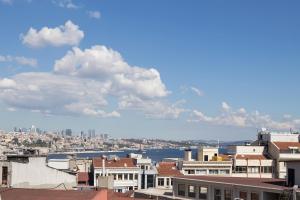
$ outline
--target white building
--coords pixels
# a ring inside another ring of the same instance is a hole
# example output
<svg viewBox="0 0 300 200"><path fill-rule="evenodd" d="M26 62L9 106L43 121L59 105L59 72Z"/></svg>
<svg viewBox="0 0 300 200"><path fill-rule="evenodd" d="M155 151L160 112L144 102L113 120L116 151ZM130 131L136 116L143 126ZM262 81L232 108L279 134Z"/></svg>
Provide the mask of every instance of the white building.
<svg viewBox="0 0 300 200"><path fill-rule="evenodd" d="M105 158L94 158L93 161L94 185L95 187L99 187L98 182L99 184L99 177L104 176L113 176L113 189L118 192L127 192L125 191L140 189L141 183L141 178L140 169L136 164L135 159L131 158L116 158L109 160Z"/></svg>
<svg viewBox="0 0 300 200"><path fill-rule="evenodd" d="M185 154L184 159L185 160L179 161L179 168L182 174L187 175L231 175L232 171L232 163L231 159L225 156L221 155L218 154L218 148L210 147L201 147L198 152L197 160L192 159L192 153L190 149L185 150Z"/></svg>
<svg viewBox="0 0 300 200"><path fill-rule="evenodd" d="M255 143L259 145L265 146L267 150L267 154L273 159L274 159L275 165L274 170L275 168L275 176L278 178L285 178L287 172L286 171L286 162L289 161L295 161L300 160L300 148L299 135L298 133L282 132L270 132L265 130L258 133L258 139Z"/></svg>
<svg viewBox="0 0 300 200"><path fill-rule="evenodd" d="M179 170L178 171L177 164L174 162L159 162L156 167L158 172L156 178L156 188L168 189L172 189L173 183L173 179L175 176L179 176L182 175Z"/></svg>
<svg viewBox="0 0 300 200"><path fill-rule="evenodd" d="M155 166L152 164L152 160L149 158L145 158L141 155L143 154L137 154L131 153L130 155L129 153L129 157L134 159L137 167L141 168L140 169L141 183L140 188L143 189L151 188L155 187L155 179L157 174L157 170Z"/></svg>
<svg viewBox="0 0 300 200"><path fill-rule="evenodd" d="M67 188L71 189L77 185L76 175L74 174L55 169L47 166L46 161L46 157L36 157L16 156L9 159L9 165L10 169L9 170L11 174L9 174L10 178L10 187L19 188L55 188L60 189Z"/></svg>
<svg viewBox="0 0 300 200"><path fill-rule="evenodd" d="M232 176L239 177L265 178L273 178L274 176L273 172L274 166L274 161L264 155L264 151L265 147L263 146L235 146L231 147L231 149L233 153L234 151L233 160L233 171Z"/></svg>

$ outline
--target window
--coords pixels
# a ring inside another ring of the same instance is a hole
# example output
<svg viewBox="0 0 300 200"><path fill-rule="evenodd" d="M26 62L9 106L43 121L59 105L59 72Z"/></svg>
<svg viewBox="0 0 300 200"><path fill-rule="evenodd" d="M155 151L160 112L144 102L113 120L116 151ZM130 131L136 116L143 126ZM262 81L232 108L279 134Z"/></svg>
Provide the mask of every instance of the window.
<svg viewBox="0 0 300 200"><path fill-rule="evenodd" d="M193 197L194 199L196 195L195 191L195 187L196 186L190 185L188 187L188 197Z"/></svg>
<svg viewBox="0 0 300 200"><path fill-rule="evenodd" d="M236 166L235 168L235 172L238 173L246 173L247 171L247 167L241 166Z"/></svg>
<svg viewBox="0 0 300 200"><path fill-rule="evenodd" d="M231 190L225 189L224 192L224 200L231 200L232 198L232 194Z"/></svg>
<svg viewBox="0 0 300 200"><path fill-rule="evenodd" d="M170 181L168 177L166 180L166 185L169 186L170 185Z"/></svg>
<svg viewBox="0 0 300 200"><path fill-rule="evenodd" d="M272 171L272 166L262 166L261 169L261 173L272 173L273 169Z"/></svg>
<svg viewBox="0 0 300 200"><path fill-rule="evenodd" d="M251 200L259 200L259 196L258 193L251 193Z"/></svg>
<svg viewBox="0 0 300 200"><path fill-rule="evenodd" d="M112 175L114 176L114 180L117 180L117 175L116 174Z"/></svg>
<svg viewBox="0 0 300 200"><path fill-rule="evenodd" d="M204 161L208 161L208 155L204 155Z"/></svg>
<svg viewBox="0 0 300 200"><path fill-rule="evenodd" d="M173 178L171 178L171 186L173 186Z"/></svg>
<svg viewBox="0 0 300 200"><path fill-rule="evenodd" d="M247 200L247 192L245 191L241 191L239 195L239 198L242 200Z"/></svg>
<svg viewBox="0 0 300 200"><path fill-rule="evenodd" d="M122 174L118 174L118 180L122 180Z"/></svg>
<svg viewBox="0 0 300 200"><path fill-rule="evenodd" d="M259 167L248 167L248 173L259 173Z"/></svg>
<svg viewBox="0 0 300 200"><path fill-rule="evenodd" d="M218 174L218 170L209 170L209 174Z"/></svg>
<svg viewBox="0 0 300 200"><path fill-rule="evenodd" d="M195 174L195 170L187 170L187 174Z"/></svg>
<svg viewBox="0 0 300 200"><path fill-rule="evenodd" d="M7 185L8 183L8 167L7 166L3 166L2 169L2 183L3 185Z"/></svg>
<svg viewBox="0 0 300 200"><path fill-rule="evenodd" d="M164 186L164 178L158 178L158 186Z"/></svg>
<svg viewBox="0 0 300 200"><path fill-rule="evenodd" d="M208 188L206 187L201 187L203 186L199 187L199 199L207 199Z"/></svg>
<svg viewBox="0 0 300 200"><path fill-rule="evenodd" d="M222 174L230 174L230 170L220 170L219 173Z"/></svg>
<svg viewBox="0 0 300 200"><path fill-rule="evenodd" d="M197 170L196 169L195 174L200 175L206 175L207 174L207 170Z"/></svg>
<svg viewBox="0 0 300 200"><path fill-rule="evenodd" d="M138 174L135 174L135 180L138 180Z"/></svg>
<svg viewBox="0 0 300 200"><path fill-rule="evenodd" d="M128 174L124 174L124 180L128 180Z"/></svg>
<svg viewBox="0 0 300 200"><path fill-rule="evenodd" d="M181 196L185 196L185 184L178 184L178 195Z"/></svg>
<svg viewBox="0 0 300 200"><path fill-rule="evenodd" d="M214 192L214 200L221 200L222 196L221 198L221 190L219 189L215 189Z"/></svg>
<svg viewBox="0 0 300 200"><path fill-rule="evenodd" d="M129 180L133 180L133 174L129 174Z"/></svg>

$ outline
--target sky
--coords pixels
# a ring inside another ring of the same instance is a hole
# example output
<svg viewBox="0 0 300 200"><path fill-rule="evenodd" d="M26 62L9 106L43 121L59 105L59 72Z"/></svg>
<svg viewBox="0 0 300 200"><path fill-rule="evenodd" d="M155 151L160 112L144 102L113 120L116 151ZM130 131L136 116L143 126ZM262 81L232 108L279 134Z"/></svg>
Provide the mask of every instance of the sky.
<svg viewBox="0 0 300 200"><path fill-rule="evenodd" d="M198 140L204 139L236 140L255 139L258 130L262 128L280 131L299 130L300 124L299 90L300 60L300 2L295 0L289 2L273 0L234 0L230 1L220 0L205 1L161 0L146 1L134 0L125 1L107 0L82 1L78 0L0 0L0 129L11 130L15 127L28 127L32 125L48 130L59 130L70 128L75 132L83 130L94 129L99 133L107 133L116 138L155 138L181 140L188 139Z"/></svg>

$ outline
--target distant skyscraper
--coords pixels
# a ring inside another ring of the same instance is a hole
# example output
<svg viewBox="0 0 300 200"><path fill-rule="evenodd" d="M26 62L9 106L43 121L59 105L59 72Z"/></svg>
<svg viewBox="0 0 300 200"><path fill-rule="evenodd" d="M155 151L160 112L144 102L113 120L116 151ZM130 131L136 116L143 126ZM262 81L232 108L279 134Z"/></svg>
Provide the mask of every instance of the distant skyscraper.
<svg viewBox="0 0 300 200"><path fill-rule="evenodd" d="M68 136L72 136L72 130L70 129L66 129L65 131L65 135Z"/></svg>
<svg viewBox="0 0 300 200"><path fill-rule="evenodd" d="M108 134L103 134L103 139L106 140L108 139Z"/></svg>
<svg viewBox="0 0 300 200"><path fill-rule="evenodd" d="M89 129L88 132L88 137L91 138L95 138L96 134L95 135L95 130L93 129Z"/></svg>

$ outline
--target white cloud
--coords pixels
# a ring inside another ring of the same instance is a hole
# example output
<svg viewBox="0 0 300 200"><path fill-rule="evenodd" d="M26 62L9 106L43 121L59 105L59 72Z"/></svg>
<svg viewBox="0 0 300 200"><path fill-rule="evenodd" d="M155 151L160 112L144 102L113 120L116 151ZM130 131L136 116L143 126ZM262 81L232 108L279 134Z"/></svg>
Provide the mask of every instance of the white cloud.
<svg viewBox="0 0 300 200"><path fill-rule="evenodd" d="M2 79L0 79L0 89L11 89L15 88L17 84L16 83L14 80L6 78Z"/></svg>
<svg viewBox="0 0 300 200"><path fill-rule="evenodd" d="M273 120L269 115L263 114L257 111L252 112L248 112L243 108L238 109L234 111L226 102L222 102L222 113L219 115L214 117L205 115L203 112L196 110L192 111L192 117L187 121L194 122L204 122L216 125L223 125L241 127L254 127L258 128L265 127L271 129L285 130L290 128L295 129L300 127L300 119L284 119L280 121Z"/></svg>
<svg viewBox="0 0 300 200"><path fill-rule="evenodd" d="M198 96L203 96L204 95L203 91L202 91L199 89L195 87L191 87L190 89Z"/></svg>
<svg viewBox="0 0 300 200"><path fill-rule="evenodd" d="M31 47L38 48L43 47L48 45L58 47L58 46L69 45L78 45L83 38L85 33L81 30L80 30L78 25L74 24L73 22L69 20L63 25L58 27L52 28L44 27L40 30L39 31L31 27L25 35L22 34L21 37L23 44L27 45Z"/></svg>
<svg viewBox="0 0 300 200"><path fill-rule="evenodd" d="M159 72L154 68L147 69L130 65L126 63L122 57L118 52L103 46L96 45L88 49L82 50L76 47L71 51L70 51L62 58L55 62L54 72L58 74L63 74L73 76L97 79L98 80L111 81L113 84L113 92L117 95L126 95L130 92L140 96L150 98L167 96L168 92L165 86L161 80Z"/></svg>
<svg viewBox="0 0 300 200"><path fill-rule="evenodd" d="M39 112L54 115L77 114L101 117L121 117L120 111L125 109L138 111L144 113L145 116L150 118L171 119L178 118L185 110L181 108L180 103L170 104L166 98L170 93L166 88L160 77L159 73L156 69L131 66L123 59L120 53L104 46L94 46L88 49L82 50L76 47L71 50L63 57L55 62L54 68L53 72L45 72L41 73L35 72L25 73L21 73L9 78L4 79L0 81L0 99L10 107L18 109L35 110L39 110ZM109 102L116 102L116 106Z"/></svg>
<svg viewBox="0 0 300 200"><path fill-rule="evenodd" d="M4 55L0 55L0 62L14 62L21 65L25 66L36 67L38 64L37 60L32 58L28 58L23 56L16 56Z"/></svg>
<svg viewBox="0 0 300 200"><path fill-rule="evenodd" d="M51 2L58 6L62 8L75 9L79 8L79 6L75 4L74 4L72 0L54 0Z"/></svg>
<svg viewBox="0 0 300 200"><path fill-rule="evenodd" d="M122 96L120 99L119 104L119 108L122 109L135 110L143 112L147 118L160 119L177 119L180 115L181 113L185 112L185 109L181 108L180 107L181 102L177 102L171 105L167 102L155 99L149 99L145 100L133 95L129 95L127 96Z"/></svg>
<svg viewBox="0 0 300 200"><path fill-rule="evenodd" d="M100 19L101 17L101 13L98 11L87 11L88 16L91 18Z"/></svg>
<svg viewBox="0 0 300 200"><path fill-rule="evenodd" d="M229 111L231 109L229 105L225 102L222 102L222 109L225 111Z"/></svg>

